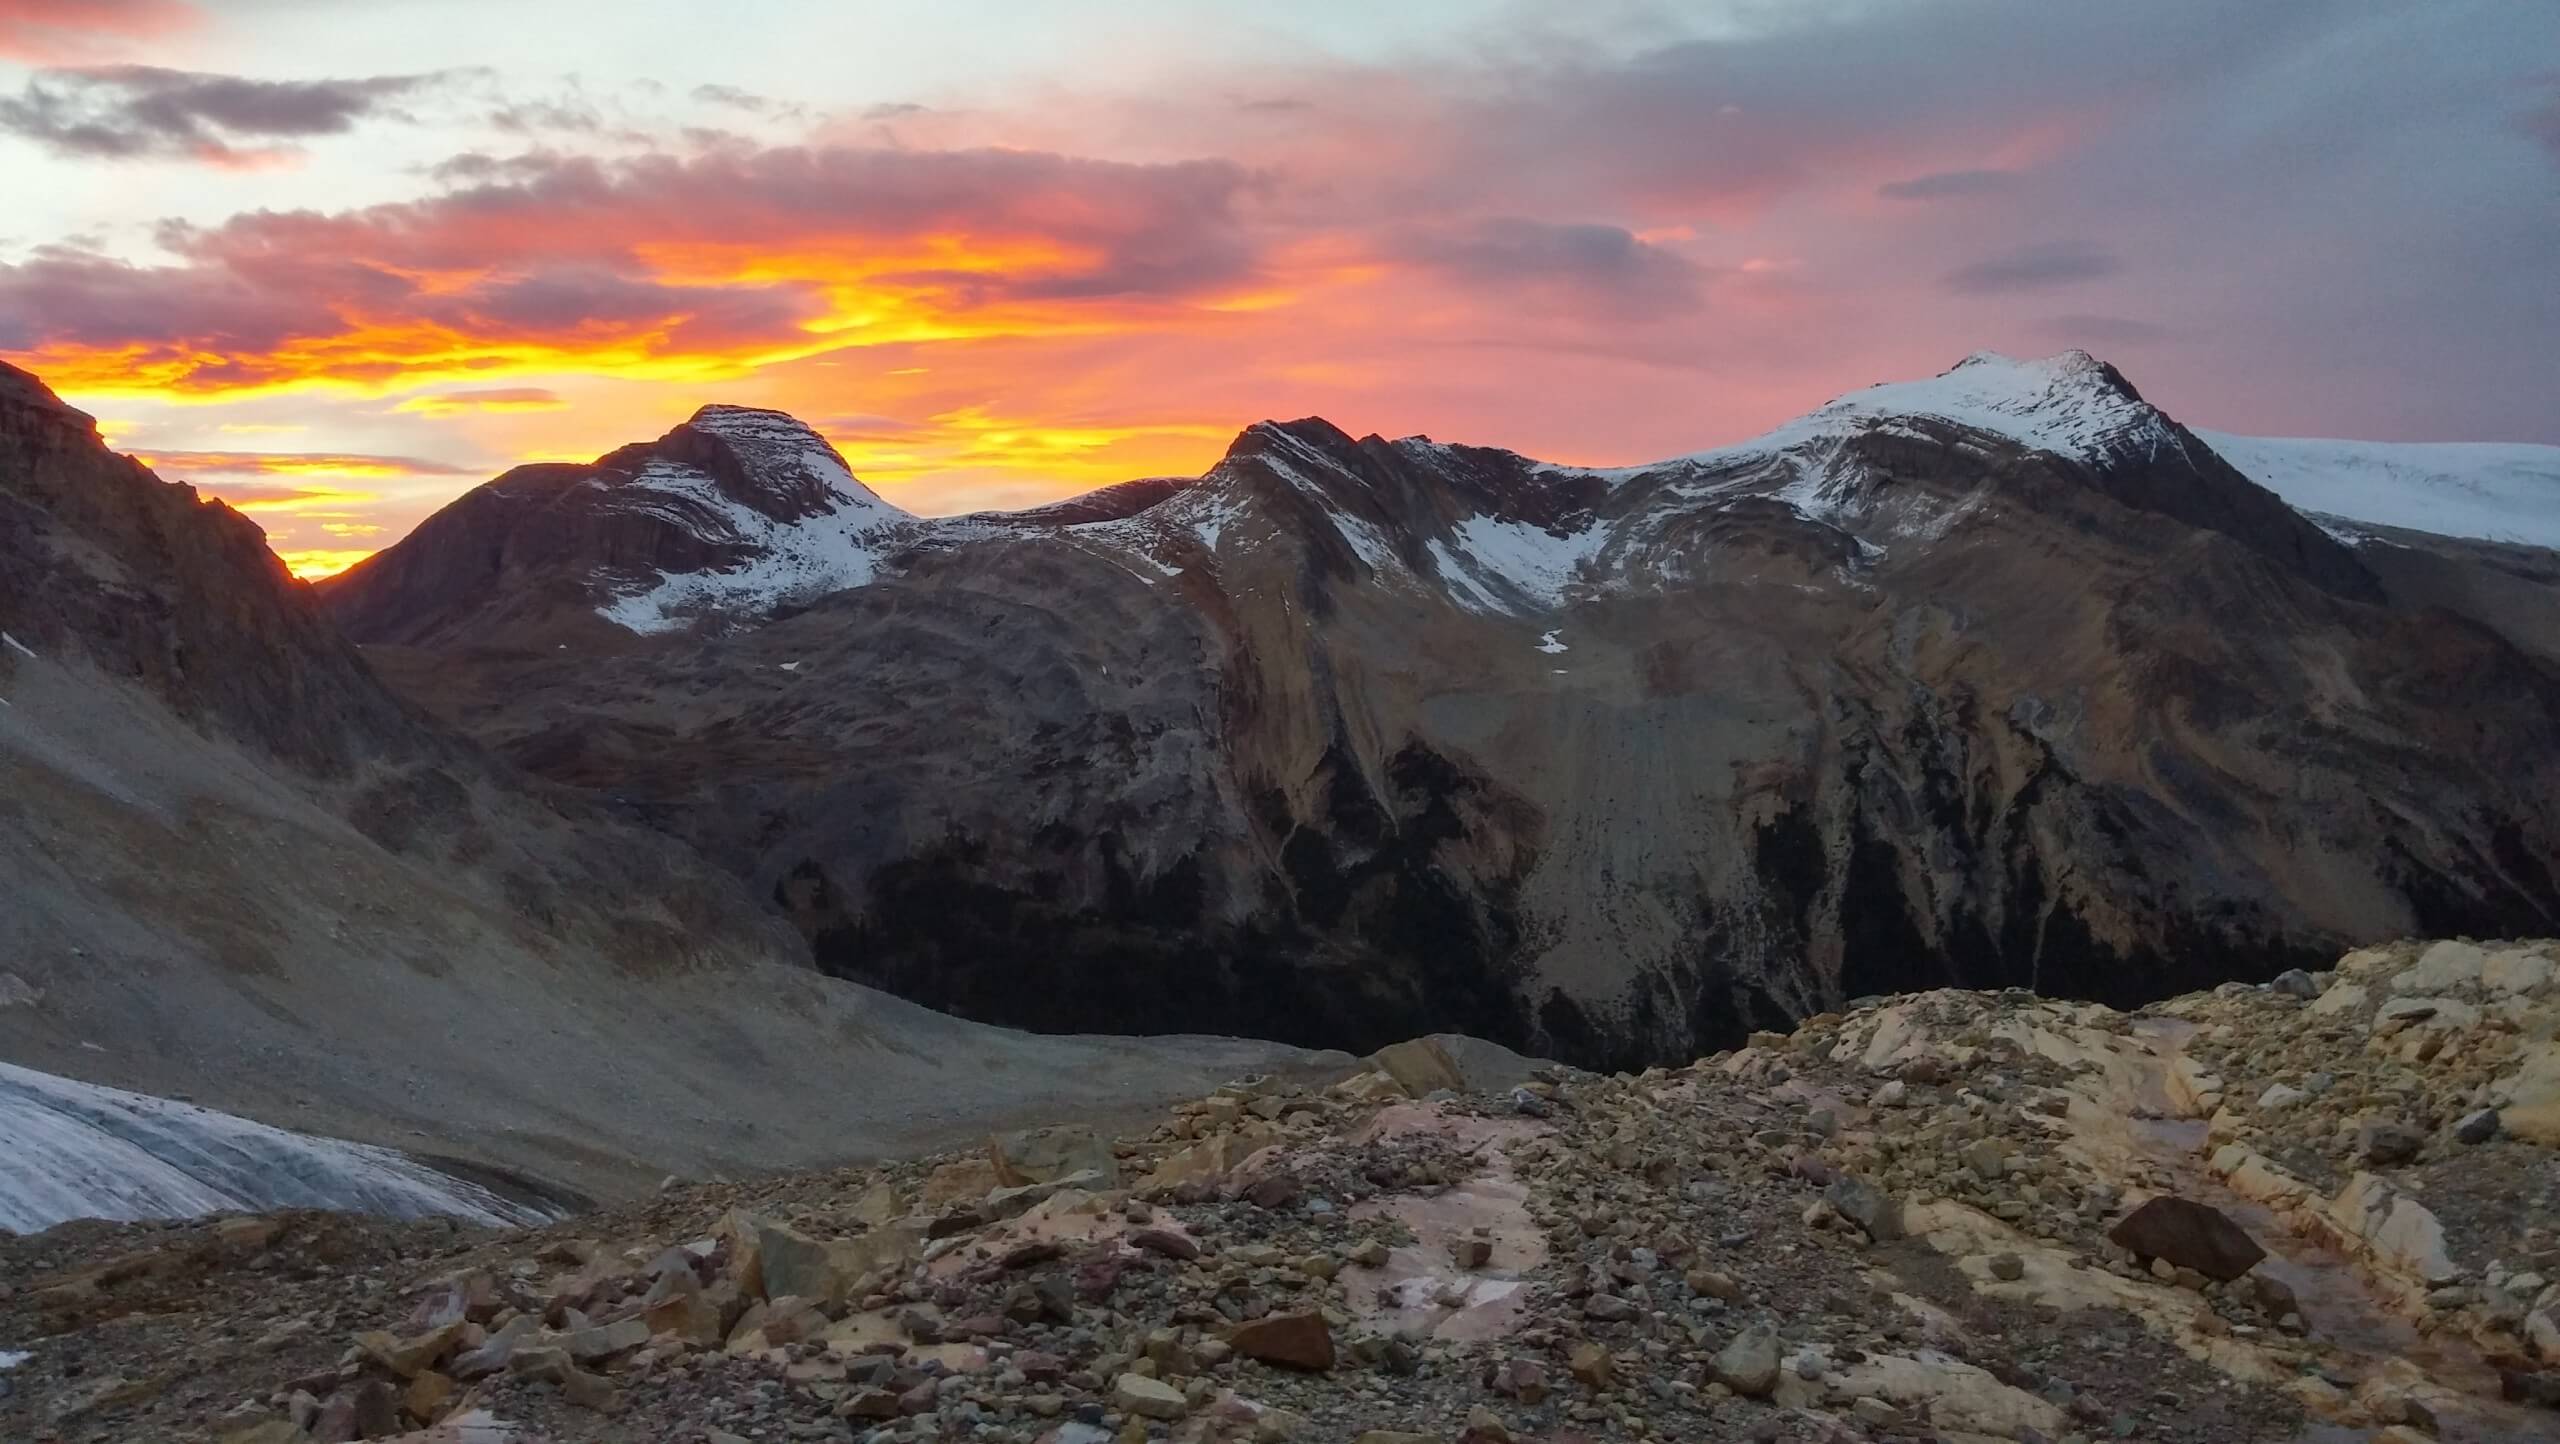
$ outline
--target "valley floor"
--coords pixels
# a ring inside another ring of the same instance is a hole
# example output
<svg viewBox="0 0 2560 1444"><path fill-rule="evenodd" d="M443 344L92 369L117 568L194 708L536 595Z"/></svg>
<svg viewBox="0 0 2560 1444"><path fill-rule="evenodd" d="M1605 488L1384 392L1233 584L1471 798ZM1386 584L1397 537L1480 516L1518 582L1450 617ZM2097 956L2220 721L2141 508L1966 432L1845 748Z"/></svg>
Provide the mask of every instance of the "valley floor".
<svg viewBox="0 0 2560 1444"><path fill-rule="evenodd" d="M282 1444L398 1434L451 1441L1208 1441L1803 1440L2507 1441L2560 1438L2560 946L2444 943L2366 950L2330 971L2184 997L2134 1014L2013 994L1937 992L1873 1002L1684 1068L1611 1078L1403 1044L1332 1086L1241 1081L1123 1138L1065 1125L915 1162L670 1188L653 1198L528 1231L302 1212L157 1225L81 1223L0 1244L0 1341L1 1438Z"/></svg>

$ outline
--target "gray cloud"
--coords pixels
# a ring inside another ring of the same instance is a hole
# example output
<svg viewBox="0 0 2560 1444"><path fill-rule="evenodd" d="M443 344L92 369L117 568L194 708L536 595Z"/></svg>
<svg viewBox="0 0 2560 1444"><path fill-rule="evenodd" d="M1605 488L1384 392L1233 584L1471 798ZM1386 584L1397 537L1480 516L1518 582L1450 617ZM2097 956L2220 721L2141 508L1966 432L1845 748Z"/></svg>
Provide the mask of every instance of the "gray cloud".
<svg viewBox="0 0 2560 1444"><path fill-rule="evenodd" d="M2063 314L2035 322L2034 328L2039 334L2052 340L2086 349L2096 346L2129 345L2147 345L2175 339L2178 333L2168 327L2140 319L2100 314Z"/></svg>
<svg viewBox="0 0 2560 1444"><path fill-rule="evenodd" d="M2020 180L2016 172L1996 169L1964 169L1938 172L1880 184L1877 188L1877 195L1891 199L1926 200L2001 193L2014 189Z"/></svg>
<svg viewBox="0 0 2560 1444"><path fill-rule="evenodd" d="M1391 247L1404 257L1468 281L1500 285L1556 285L1587 296L1630 305L1681 311L1696 306L1704 271L1686 258L1642 240L1624 227L1591 223L1557 223L1513 217L1493 217L1465 226L1420 230L1402 236Z"/></svg>
<svg viewBox="0 0 2560 1444"><path fill-rule="evenodd" d="M438 82L438 75L404 75L310 81L275 81L138 66L38 71L17 96L0 97L0 133L14 134L67 157L93 159L183 158L220 163L270 154L293 141L350 131L360 119L398 115L393 103Z"/></svg>
<svg viewBox="0 0 2560 1444"><path fill-rule="evenodd" d="M2028 245L1949 271L1940 282L1945 289L1962 294L1984 295L2048 288L2104 278L2124 269L2120 257L2086 242L2055 241Z"/></svg>

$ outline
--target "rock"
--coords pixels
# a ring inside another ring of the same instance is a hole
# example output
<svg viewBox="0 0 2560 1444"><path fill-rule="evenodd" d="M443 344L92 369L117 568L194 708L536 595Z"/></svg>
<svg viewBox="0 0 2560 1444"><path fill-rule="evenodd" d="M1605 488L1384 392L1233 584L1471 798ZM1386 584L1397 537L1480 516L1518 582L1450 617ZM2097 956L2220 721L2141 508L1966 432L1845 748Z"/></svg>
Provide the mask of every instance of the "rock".
<svg viewBox="0 0 2560 1444"><path fill-rule="evenodd" d="M1467 1092L1466 1078L1460 1066L1444 1046L1434 1038L1422 1037L1391 1045L1370 1056L1370 1061L1381 1071L1387 1074L1410 1096L1420 1098L1438 1090Z"/></svg>
<svg viewBox="0 0 2560 1444"><path fill-rule="evenodd" d="M2463 1032L2477 1026L2480 1017L2478 1009L2471 1004L2450 998L2412 996L2394 998L2377 1010L2371 1029L2378 1036L2389 1036L2412 1029L2436 1032Z"/></svg>
<svg viewBox="0 0 2560 1444"><path fill-rule="evenodd" d="M2383 1166L2403 1164L2415 1159L2423 1149L2426 1137L2418 1130L2394 1119L2368 1118L2358 1122L2355 1149L2366 1162Z"/></svg>
<svg viewBox="0 0 2560 1444"><path fill-rule="evenodd" d="M1481 1404L1471 1407L1464 1429L1459 1437L1459 1444L1514 1444L1515 1436L1496 1414Z"/></svg>
<svg viewBox="0 0 2560 1444"><path fill-rule="evenodd" d="M2464 1272L2450 1260L2441 1223L2431 1211L2375 1174L2358 1172L2330 1205L2327 1216L2341 1231L2360 1242L2378 1263L2434 1288L2459 1282Z"/></svg>
<svg viewBox="0 0 2560 1444"><path fill-rule="evenodd" d="M1684 1282L1693 1294L1729 1303L1741 1302L1745 1294L1738 1282L1722 1272L1703 1268L1691 1270L1684 1275Z"/></svg>
<svg viewBox="0 0 2560 1444"><path fill-rule="evenodd" d="M581 1364L598 1363L632 1351L646 1344L652 1335L649 1326L641 1318L630 1318L608 1325L592 1327L569 1334L564 1344L574 1361Z"/></svg>
<svg viewBox="0 0 2560 1444"><path fill-rule="evenodd" d="M1489 1262L1492 1251L1492 1243L1487 1239L1469 1236L1453 1240L1450 1246L1451 1257L1460 1269L1473 1270L1482 1268Z"/></svg>
<svg viewBox="0 0 2560 1444"><path fill-rule="evenodd" d="M2116 1223L2106 1234L2109 1240L2143 1258L2163 1260L2175 1267L2192 1269L2210 1279L2226 1281L2240 1277L2265 1256L2265 1250L2219 1210L2171 1194L2151 1198Z"/></svg>
<svg viewBox="0 0 2560 1444"><path fill-rule="evenodd" d="M358 1335L353 1342L366 1356L385 1369L405 1379L412 1378L441 1362L460 1340L463 1327L461 1323L453 1323L407 1339L399 1339L386 1332L376 1331Z"/></svg>
<svg viewBox="0 0 2560 1444"><path fill-rule="evenodd" d="M1075 1173L1098 1173L1105 1189L1118 1186L1118 1161L1109 1142L1085 1126L1059 1126L990 1137L988 1151L999 1185L1012 1186L1057 1181Z"/></svg>
<svg viewBox="0 0 2560 1444"><path fill-rule="evenodd" d="M1485 1384L1492 1392L1530 1407L1543 1403L1550 1391L1546 1367L1535 1360L1517 1356L1507 1359L1490 1370ZM1605 1361L1607 1354L1604 1348L1599 1356ZM1603 1368L1602 1377L1604 1387L1607 1373Z"/></svg>
<svg viewBox="0 0 2560 1444"><path fill-rule="evenodd" d="M1169 1229L1150 1227L1133 1230L1126 1236L1126 1243L1138 1249L1181 1261L1195 1261L1203 1255L1200 1245L1186 1234Z"/></svg>
<svg viewBox="0 0 2560 1444"><path fill-rule="evenodd" d="M1595 1341L1581 1340L1571 1344L1567 1351L1567 1369L1569 1374L1586 1387L1596 1392L1607 1388L1614 1377L1614 1362L1608 1347Z"/></svg>
<svg viewBox="0 0 2560 1444"><path fill-rule="evenodd" d="M2560 983L2560 966L2551 958L2521 949L2506 949L2489 955L2483 965L2481 987L2491 994L2506 996L2543 992Z"/></svg>
<svg viewBox="0 0 2560 1444"><path fill-rule="evenodd" d="M2495 1138L2501 1130L2501 1116L2497 1109L2484 1108L2465 1115L2455 1125L2455 1135L2458 1141L2467 1145L2485 1144Z"/></svg>
<svg viewBox="0 0 2560 1444"><path fill-rule="evenodd" d="M1713 1357L1708 1366L1709 1377L1740 1395L1757 1398L1766 1396L1776 1387L1780 1365L1780 1347L1776 1331L1767 1324L1756 1325L1737 1336Z"/></svg>
<svg viewBox="0 0 2560 1444"><path fill-rule="evenodd" d="M2281 1111L2307 1101L2313 1096L2306 1091L2278 1081L2271 1085L2260 1094L2254 1106L2261 1112Z"/></svg>
<svg viewBox="0 0 2560 1444"><path fill-rule="evenodd" d="M1320 1372L1334 1367L1336 1350L1330 1329L1321 1314L1311 1310L1271 1315L1244 1323L1228 1333L1227 1340L1236 1352L1259 1361L1300 1370Z"/></svg>
<svg viewBox="0 0 2560 1444"><path fill-rule="evenodd" d="M2006 1152L2000 1141L1992 1138L1974 1140L1962 1150L1960 1157L1964 1164L1985 1181L1997 1181L2005 1170Z"/></svg>
<svg viewBox="0 0 2560 1444"><path fill-rule="evenodd" d="M1357 1436L1353 1444L1445 1444L1439 1436L1423 1433L1387 1430L1368 1430Z"/></svg>
<svg viewBox="0 0 2560 1444"><path fill-rule="evenodd" d="M1845 1175L1831 1182L1824 1190L1823 1199L1842 1216L1859 1226L1873 1241L1886 1242L1901 1238L1905 1233L1902 1202L1872 1184L1853 1175Z"/></svg>
<svg viewBox="0 0 2560 1444"><path fill-rule="evenodd" d="M456 1393L456 1385L450 1377L439 1372L429 1371L418 1375L403 1393L402 1402L408 1414L421 1423L431 1424L440 1419Z"/></svg>
<svg viewBox="0 0 2560 1444"><path fill-rule="evenodd" d="M2396 994L2432 994L2479 988L2488 956L2476 945L2454 940L2444 940L2430 945L2413 965L2403 970L2389 981L2389 990Z"/></svg>
<svg viewBox="0 0 2560 1444"><path fill-rule="evenodd" d="M1994 1279L2011 1282L2022 1279L2025 1269L2022 1257L2012 1251L1990 1256L1987 1262L1987 1270Z"/></svg>
<svg viewBox="0 0 2560 1444"><path fill-rule="evenodd" d="M1619 1322L1635 1317L1640 1311L1637 1305L1624 1298L1609 1294L1594 1294L1585 1301L1583 1311L1586 1317L1598 1322Z"/></svg>
<svg viewBox="0 0 2560 1444"><path fill-rule="evenodd" d="M1189 1406L1182 1391L1158 1380L1137 1373L1125 1372L1116 1376L1111 1399L1115 1408L1140 1417L1161 1420L1178 1420L1187 1413Z"/></svg>
<svg viewBox="0 0 2560 1444"><path fill-rule="evenodd" d="M2306 1001L2317 999L2323 991L2318 981L2309 973L2299 968L2286 970L2271 980L2268 986L2274 992Z"/></svg>

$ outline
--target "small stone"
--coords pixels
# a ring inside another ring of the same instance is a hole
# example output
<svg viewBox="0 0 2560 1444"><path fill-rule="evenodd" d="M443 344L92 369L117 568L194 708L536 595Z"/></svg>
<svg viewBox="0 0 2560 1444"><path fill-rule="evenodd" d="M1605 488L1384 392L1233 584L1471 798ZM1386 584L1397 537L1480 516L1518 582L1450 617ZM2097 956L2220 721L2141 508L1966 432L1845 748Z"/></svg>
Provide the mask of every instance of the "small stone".
<svg viewBox="0 0 2560 1444"><path fill-rule="evenodd" d="M2500 1131L2501 1117L2496 1109L2480 1109L2461 1118L2455 1126L2455 1135L2458 1141L2467 1145L2485 1144L2495 1138Z"/></svg>
<svg viewBox="0 0 2560 1444"><path fill-rule="evenodd" d="M1988 1270L1994 1279L2013 1282L2022 1278L2025 1270L2023 1259L2013 1251L1990 1256L1987 1262Z"/></svg>
<svg viewBox="0 0 2560 1444"><path fill-rule="evenodd" d="M2279 994L2307 1001L2318 998L2323 990L2319 982L2312 974L2298 968L2279 973L2268 985L2270 990Z"/></svg>
<svg viewBox="0 0 2560 1444"><path fill-rule="evenodd" d="M2212 1280L2227 1281L2244 1275L2266 1254L2242 1228L2213 1207L2172 1195L2161 1195L2148 1200L2112 1226L2106 1237L2139 1257L2166 1262L2174 1267L2191 1269Z"/></svg>

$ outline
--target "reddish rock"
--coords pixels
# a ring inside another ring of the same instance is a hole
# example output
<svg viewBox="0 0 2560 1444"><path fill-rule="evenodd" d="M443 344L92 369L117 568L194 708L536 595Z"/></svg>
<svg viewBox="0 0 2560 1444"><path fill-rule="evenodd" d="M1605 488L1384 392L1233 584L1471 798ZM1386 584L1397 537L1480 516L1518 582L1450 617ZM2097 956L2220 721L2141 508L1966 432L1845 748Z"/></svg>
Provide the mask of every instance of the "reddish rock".
<svg viewBox="0 0 2560 1444"><path fill-rule="evenodd" d="M1238 1353L1263 1362L1306 1371L1325 1371L1334 1367L1335 1351L1330 1329L1320 1314L1309 1311L1272 1315L1245 1323L1229 1334L1228 1340Z"/></svg>

